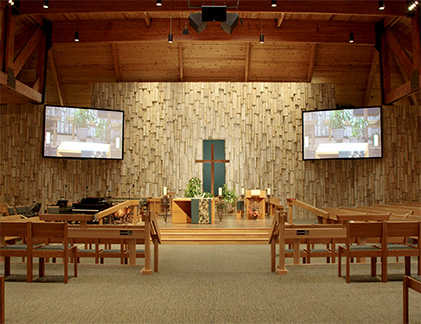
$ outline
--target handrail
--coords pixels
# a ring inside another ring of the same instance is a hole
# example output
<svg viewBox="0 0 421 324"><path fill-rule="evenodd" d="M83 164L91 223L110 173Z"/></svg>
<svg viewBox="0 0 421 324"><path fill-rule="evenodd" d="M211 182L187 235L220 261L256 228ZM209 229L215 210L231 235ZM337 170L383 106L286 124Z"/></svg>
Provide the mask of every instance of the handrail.
<svg viewBox="0 0 421 324"><path fill-rule="evenodd" d="M268 243L270 244L271 248L271 271L274 272L276 270L277 274L284 275L288 272L285 267L285 234L284 236L285 226L286 214L283 210L282 206L278 206L275 211L274 220L273 218L271 229L269 233ZM276 245L278 242L279 237L279 264L277 270L276 267Z"/></svg>
<svg viewBox="0 0 421 324"><path fill-rule="evenodd" d="M317 216L320 216L325 218L329 218L329 213L318 208L310 205L301 201L297 200L294 198L287 198L287 203L289 208L288 213L288 222L293 225L293 206L301 207L302 208L306 210L311 212Z"/></svg>
<svg viewBox="0 0 421 324"><path fill-rule="evenodd" d="M128 200L111 207L99 212L95 214L95 218L101 225L103 222L103 218L112 214L124 208L133 206L138 208L137 209L134 213L135 217L133 221L134 224L137 224L138 220L139 210L139 201L137 200Z"/></svg>

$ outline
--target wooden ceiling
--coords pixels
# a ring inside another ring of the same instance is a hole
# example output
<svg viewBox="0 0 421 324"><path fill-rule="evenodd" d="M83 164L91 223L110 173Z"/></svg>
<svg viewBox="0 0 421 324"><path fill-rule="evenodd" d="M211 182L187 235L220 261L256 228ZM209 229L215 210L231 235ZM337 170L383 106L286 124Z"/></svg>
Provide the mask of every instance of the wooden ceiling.
<svg viewBox="0 0 421 324"><path fill-rule="evenodd" d="M199 0L164 0L161 7L155 6L155 0L137 1L87 1L49 0L49 9L43 9L43 0L20 0L20 14L16 16L15 35L15 50L16 57L39 26L45 26L47 20L52 26L52 47L48 53L46 92L45 101L51 104L63 104L79 106L91 106L91 84L99 82L212 82L219 81L242 82L293 82L334 83L336 88L336 100L339 105L381 105L381 89L379 55L375 48L376 39L375 24L381 22L388 27L408 57L413 60L412 45L411 19L406 17L407 3L403 0L385 0L385 10L378 10L379 2L375 0L365 1L353 0L289 1L279 0L276 8L271 7L271 0L252 1L248 0ZM227 11L239 14L240 21L230 35L224 32L218 22L209 22L206 29L199 35L189 24L188 18L191 13L200 12L201 5L228 5ZM395 53L391 57L390 71L391 87L396 88L408 81L411 76L406 73L402 58ZM33 84L37 65L37 54L33 54L20 71L16 79L25 84ZM399 104L419 104L419 91L398 101ZM174 43L168 44L168 35L170 31L174 36ZM2 104L12 100L2 92ZM74 42L75 31L79 33L80 42ZM264 44L258 43L261 32L265 38ZM350 32L354 35L354 44L349 43ZM2 13L7 4L2 0ZM183 34L183 29L188 29L188 35Z"/></svg>

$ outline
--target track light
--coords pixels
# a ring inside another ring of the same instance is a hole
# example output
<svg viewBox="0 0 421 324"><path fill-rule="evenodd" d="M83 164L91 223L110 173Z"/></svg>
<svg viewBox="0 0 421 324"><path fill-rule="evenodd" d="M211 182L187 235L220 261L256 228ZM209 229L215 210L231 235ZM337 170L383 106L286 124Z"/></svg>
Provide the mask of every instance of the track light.
<svg viewBox="0 0 421 324"><path fill-rule="evenodd" d="M156 6L160 7L161 5L162 7L162 0L156 0Z"/></svg>
<svg viewBox="0 0 421 324"><path fill-rule="evenodd" d="M349 43L354 43L354 33L349 33Z"/></svg>
<svg viewBox="0 0 421 324"><path fill-rule="evenodd" d="M74 39L75 42L79 42L80 41L79 37L79 33L77 32L75 32Z"/></svg>
<svg viewBox="0 0 421 324"><path fill-rule="evenodd" d="M385 9L384 0L379 0L379 10L384 10Z"/></svg>
<svg viewBox="0 0 421 324"><path fill-rule="evenodd" d="M264 42L264 34L260 34L260 44L263 44Z"/></svg>
<svg viewBox="0 0 421 324"><path fill-rule="evenodd" d="M172 28L172 18L170 18L170 33L168 35L168 41L171 45L173 43L173 39Z"/></svg>
<svg viewBox="0 0 421 324"><path fill-rule="evenodd" d="M43 7L44 9L48 9L49 7L49 0L44 0L43 3Z"/></svg>
<svg viewBox="0 0 421 324"><path fill-rule="evenodd" d="M12 0L8 0L9 5L13 6L14 5L14 1Z"/></svg>
<svg viewBox="0 0 421 324"><path fill-rule="evenodd" d="M416 9L416 7L419 3L419 1L413 1L415 2L410 3L412 2L408 2L408 11L412 11Z"/></svg>
<svg viewBox="0 0 421 324"><path fill-rule="evenodd" d="M277 7L277 0L272 0L271 2L271 6L274 8Z"/></svg>

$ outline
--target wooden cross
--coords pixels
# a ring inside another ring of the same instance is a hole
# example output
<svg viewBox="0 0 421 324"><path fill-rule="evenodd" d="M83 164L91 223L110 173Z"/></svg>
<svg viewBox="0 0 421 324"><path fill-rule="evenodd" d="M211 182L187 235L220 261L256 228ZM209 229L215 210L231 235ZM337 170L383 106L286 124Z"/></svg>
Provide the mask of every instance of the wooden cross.
<svg viewBox="0 0 421 324"><path fill-rule="evenodd" d="M214 144L211 144L211 159L209 160L197 160L194 162L199 163L211 163L211 194L214 195L214 164L217 163L228 163L231 161L227 160L215 160L214 157Z"/></svg>

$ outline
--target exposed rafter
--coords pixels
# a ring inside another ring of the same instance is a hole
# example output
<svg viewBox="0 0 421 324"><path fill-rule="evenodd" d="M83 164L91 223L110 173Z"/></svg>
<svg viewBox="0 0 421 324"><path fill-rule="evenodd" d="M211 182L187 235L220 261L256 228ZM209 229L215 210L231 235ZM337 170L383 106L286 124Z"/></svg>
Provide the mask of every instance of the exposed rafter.
<svg viewBox="0 0 421 324"><path fill-rule="evenodd" d="M247 82L248 82L249 77L250 59L250 44L248 41L246 44L246 50L245 67L245 74L244 81Z"/></svg>
<svg viewBox="0 0 421 324"><path fill-rule="evenodd" d="M57 93L59 99L60 105L65 105L66 101L65 102L65 97L63 92L59 76L57 71L56 62L53 50L53 48L51 48L48 53L48 58L50 65L51 70L54 83L56 87Z"/></svg>
<svg viewBox="0 0 421 324"><path fill-rule="evenodd" d="M113 43L112 46L112 54L113 58L114 70L117 82L121 82L121 77L120 68L119 57L117 48L117 44Z"/></svg>
<svg viewBox="0 0 421 324"><path fill-rule="evenodd" d="M178 43L179 62L180 74L180 82L184 82L184 65L183 54L183 50L182 43Z"/></svg>
<svg viewBox="0 0 421 324"><path fill-rule="evenodd" d="M228 10L238 12L271 12L325 14L348 14L371 15L379 15L378 2L374 1L360 0L320 0L308 1L284 0L275 8L271 7L269 1L255 0L241 0L237 9L237 1L224 1L229 6ZM96 1L91 0L77 1L62 0L58 1L50 1L48 12L50 14L104 12L146 12L183 11L187 12L196 11L203 5L203 0L190 0L190 8L186 0L178 0L164 1L163 7L157 7L154 0L137 1L127 0L118 0ZM386 16L404 16L407 8L405 0L388 0L385 9L381 11L381 15ZM21 14L28 15L40 15L45 14L45 9L42 9L42 0L21 0Z"/></svg>
<svg viewBox="0 0 421 324"><path fill-rule="evenodd" d="M168 34L168 19L154 19L151 28L146 28L144 22L137 20L128 20L100 21L67 21L53 22L53 43L74 43L74 31L78 31L84 42L113 42L166 41ZM277 28L273 21L263 21L263 28L265 32L265 40L270 41L297 42L326 43L348 43L350 31L354 33L356 42L361 45L374 45L375 41L374 28L374 23L339 21L284 20L281 29ZM224 33L218 23L209 23L206 31L200 34L192 33L185 35L182 31L185 25L185 19L173 19L173 34L177 41L233 41L252 42L256 41L256 31L261 30L261 21L253 19L243 19L243 25L239 24L231 35Z"/></svg>
<svg viewBox="0 0 421 324"><path fill-rule="evenodd" d="M307 78L307 82L311 82L311 81L313 74L315 61L316 49L316 44L312 44L310 47L310 56L308 73Z"/></svg>
<svg viewBox="0 0 421 324"><path fill-rule="evenodd" d="M374 77L378 67L379 61L379 54L377 50L374 50L371 66L368 78L367 83L366 89L363 101L363 106L367 106L369 103L370 97L372 90L374 81Z"/></svg>

